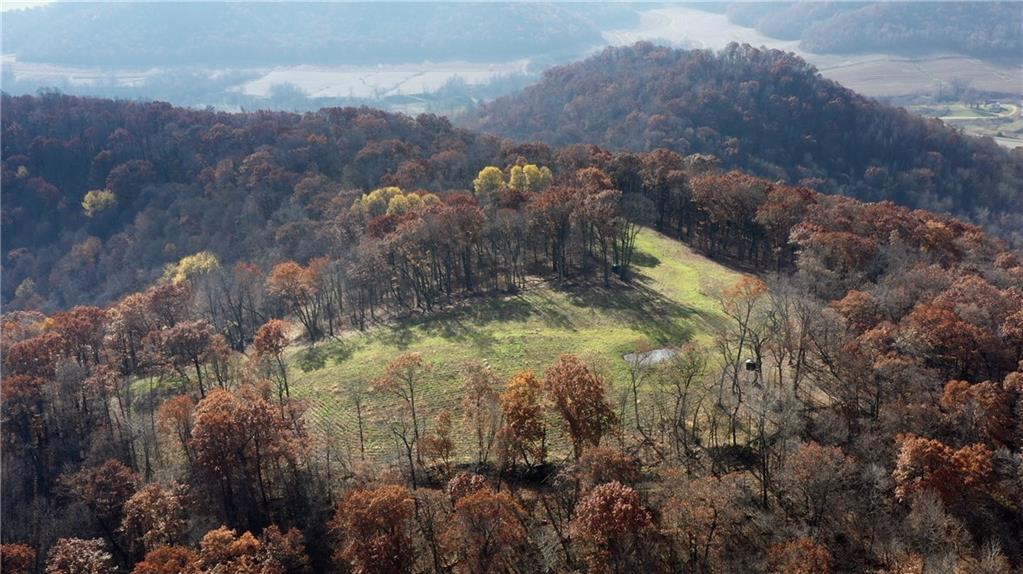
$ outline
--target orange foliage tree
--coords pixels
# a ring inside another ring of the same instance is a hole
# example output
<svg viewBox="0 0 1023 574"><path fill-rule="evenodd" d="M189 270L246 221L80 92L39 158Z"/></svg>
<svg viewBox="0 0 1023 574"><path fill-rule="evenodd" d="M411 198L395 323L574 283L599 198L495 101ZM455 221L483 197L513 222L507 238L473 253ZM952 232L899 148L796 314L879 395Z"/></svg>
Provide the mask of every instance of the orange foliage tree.
<svg viewBox="0 0 1023 574"><path fill-rule="evenodd" d="M458 571L478 574L513 571L516 560L522 553L522 547L526 540L527 534L520 517L524 511L507 492L496 493L487 486L471 494L460 497L455 504L455 509L448 528L443 535L444 546L453 557Z"/></svg>
<svg viewBox="0 0 1023 574"><path fill-rule="evenodd" d="M29 574L34 570L36 565L37 553L35 549L25 544L11 543L0 544L0 564L5 572L9 574Z"/></svg>
<svg viewBox="0 0 1023 574"><path fill-rule="evenodd" d="M777 544L771 547L768 554L768 569L773 574L831 574L831 555L827 548L816 544L806 538Z"/></svg>
<svg viewBox="0 0 1023 574"><path fill-rule="evenodd" d="M986 488L993 477L993 452L982 444L975 444L956 450L937 440L909 435L900 435L897 439L899 453L893 474L896 484L895 495L900 500L904 500L914 493L924 490L934 490L946 503L960 502L981 492Z"/></svg>
<svg viewBox="0 0 1023 574"><path fill-rule="evenodd" d="M287 366L284 360L283 355L288 345L287 325L283 320L272 319L259 328L253 342L256 357L264 366L273 380L277 383L278 399L282 404L285 397L290 398L290 389L287 374Z"/></svg>
<svg viewBox="0 0 1023 574"><path fill-rule="evenodd" d="M236 518L239 511L245 511L252 523L259 523L259 514L266 511L272 497L277 494L283 469L297 469L297 456L301 446L299 433L301 426L278 415L275 408L254 387L243 387L237 394L220 388L213 390L196 407L189 445L197 471L217 485L227 518Z"/></svg>
<svg viewBox="0 0 1023 574"><path fill-rule="evenodd" d="M357 572L387 574L398 574L411 571L414 559L412 546L410 520L414 512L415 502L410 491L406 487L390 485L370 490L358 489L350 491L339 504L331 525L344 541L343 546L335 552L334 559L341 567L350 564Z"/></svg>
<svg viewBox="0 0 1023 574"><path fill-rule="evenodd" d="M191 549L178 546L162 546L147 553L142 561L135 564L132 574L199 574L199 555Z"/></svg>
<svg viewBox="0 0 1023 574"><path fill-rule="evenodd" d="M554 405L565 421L573 443L574 456L577 460L586 446L599 446L601 439L617 422L617 417L606 399L608 384L602 377L591 370L579 359L571 355L562 355L557 363L549 368L545 374L545 385Z"/></svg>
<svg viewBox="0 0 1023 574"><path fill-rule="evenodd" d="M175 483L165 488L156 482L145 486L132 495L125 503L120 529L130 540L139 542L145 549L150 550L162 546L173 544L181 539L187 531L188 525L183 486Z"/></svg>
<svg viewBox="0 0 1023 574"><path fill-rule="evenodd" d="M633 571L641 569L643 540L653 531L652 517L641 502L638 493L629 487L617 482L611 482L596 487L576 505L570 529L571 536L588 546L586 560L592 570L620 572Z"/></svg>
<svg viewBox="0 0 1023 574"><path fill-rule="evenodd" d="M274 267L267 278L267 289L270 294L278 297L299 320L303 325L310 340L315 341L322 337L321 317L322 311L318 292L319 272L314 266L304 267L293 261L285 261Z"/></svg>
<svg viewBox="0 0 1023 574"><path fill-rule="evenodd" d="M543 401L543 385L531 371L525 371L512 376L500 398L504 423L500 433L503 465L513 465L520 457L526 465L543 463L547 455L545 411Z"/></svg>
<svg viewBox="0 0 1023 574"><path fill-rule="evenodd" d="M134 493L140 478L134 471L119 461L111 459L98 466L83 469L65 478L64 482L72 494L89 508L107 533L112 535L121 523L124 506Z"/></svg>
<svg viewBox="0 0 1023 574"><path fill-rule="evenodd" d="M1008 445L1012 443L1014 431L1014 421L1012 405L1012 394L991 381L971 385L968 381L952 380L947 383L939 403L947 418L950 427L969 440L988 440L998 444Z"/></svg>
<svg viewBox="0 0 1023 574"><path fill-rule="evenodd" d="M203 536L200 544L199 563L204 572L212 573L227 572L242 574L295 573L307 570L309 561L305 551L302 534L295 528L283 533L276 525L270 525L263 530L263 534L258 538L246 531L241 534L224 526L208 532Z"/></svg>

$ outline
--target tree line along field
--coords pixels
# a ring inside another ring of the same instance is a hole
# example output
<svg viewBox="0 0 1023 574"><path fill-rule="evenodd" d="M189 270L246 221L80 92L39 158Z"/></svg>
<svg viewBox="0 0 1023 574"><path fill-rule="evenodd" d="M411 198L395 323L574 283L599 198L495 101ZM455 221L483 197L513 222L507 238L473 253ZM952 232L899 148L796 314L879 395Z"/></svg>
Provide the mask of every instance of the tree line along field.
<svg viewBox="0 0 1023 574"><path fill-rule="evenodd" d="M442 409L459 414L464 393L462 368L467 362L484 361L504 380L527 368L540 375L564 353L583 357L613 381L616 401L628 389L629 369L623 356L638 349L677 348L690 341L708 345L723 319L719 300L724 289L732 285L741 274L696 253L680 242L646 228L637 236L636 274L631 283L605 287L597 283L557 285L537 278L518 294L471 299L421 317L400 319L359 332L342 333L338 340L312 344L297 343L289 349L288 364L294 379L294 395L308 401L311 424L333 434L354 452L358 452L357 418L352 389L362 387L367 454L371 456L394 455L393 439L386 427L388 409L393 409L393 399L373 390L372 382L382 376L388 363L403 353L418 352L431 366L421 396L424 418L431 421ZM468 437L458 433L460 447L467 448ZM568 448L563 436L558 450Z"/></svg>

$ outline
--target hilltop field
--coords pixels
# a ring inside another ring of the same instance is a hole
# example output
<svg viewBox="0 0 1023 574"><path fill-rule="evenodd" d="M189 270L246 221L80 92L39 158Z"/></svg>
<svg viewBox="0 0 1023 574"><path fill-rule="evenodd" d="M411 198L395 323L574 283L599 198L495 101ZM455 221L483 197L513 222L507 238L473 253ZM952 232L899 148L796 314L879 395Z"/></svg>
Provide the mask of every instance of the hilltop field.
<svg viewBox="0 0 1023 574"><path fill-rule="evenodd" d="M372 391L372 381L382 375L388 363L404 352L418 352L433 366L419 400L428 421L445 408L452 412L457 426L461 404L460 366L471 360L485 360L502 379L528 368L540 375L563 353L577 354L599 369L615 383L615 399L625 388L629 372L623 357L643 342L654 348L679 345L688 341L709 342L714 327L722 320L717 295L741 275L691 251L686 245L646 228L637 239L637 273L631 284L606 288L599 284L553 286L538 281L515 295L479 297L449 309L345 334L342 338L312 346L297 344L290 350L289 363L297 395L310 401L308 416L315 432L326 432L340 439L349 449L358 449L353 388L365 391L364 417L367 452L387 452L392 446L383 417L393 400Z"/></svg>

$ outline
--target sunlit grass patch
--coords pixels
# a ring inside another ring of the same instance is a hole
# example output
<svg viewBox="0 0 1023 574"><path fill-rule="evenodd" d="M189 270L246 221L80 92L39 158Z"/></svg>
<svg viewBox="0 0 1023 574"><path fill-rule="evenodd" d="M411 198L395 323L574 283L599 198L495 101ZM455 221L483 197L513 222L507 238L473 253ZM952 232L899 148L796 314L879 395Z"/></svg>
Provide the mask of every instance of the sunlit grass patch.
<svg viewBox="0 0 1023 574"><path fill-rule="evenodd" d="M338 340L322 343L311 349L297 345L289 353L295 394L310 400L310 421L331 432L341 432L351 442L357 424L349 389L356 384L368 389L390 361L404 352L418 352L434 367L424 380L419 401L424 419L428 421L441 409L450 409L458 421L461 404L460 367L469 360L484 360L504 379L526 368L541 374L564 353L578 355L610 376L623 389L629 372L622 356L632 351L641 340L655 347L679 345L691 340L706 341L721 317L715 295L738 278L739 274L690 251L685 245L650 230L643 230L637 241L636 276L629 284L604 287L598 283L556 287L540 282L516 295L480 297L449 309L370 328L363 332L347 332ZM368 391L364 411L368 450L376 453L393 447L385 425L392 399Z"/></svg>

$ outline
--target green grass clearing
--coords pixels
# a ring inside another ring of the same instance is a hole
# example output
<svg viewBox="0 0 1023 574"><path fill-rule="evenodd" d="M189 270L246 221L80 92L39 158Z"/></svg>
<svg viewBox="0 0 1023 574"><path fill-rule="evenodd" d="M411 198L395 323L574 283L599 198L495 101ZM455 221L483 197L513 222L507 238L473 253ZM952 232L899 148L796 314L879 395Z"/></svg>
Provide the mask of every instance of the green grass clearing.
<svg viewBox="0 0 1023 574"><path fill-rule="evenodd" d="M450 409L458 423L461 404L460 366L470 360L484 360L504 379L523 369L532 369L539 375L563 353L577 354L613 378L617 389L625 387L628 369L621 356L633 350L638 341L647 341L655 347L680 344L690 340L708 340L715 325L722 320L715 295L741 275L690 251L685 245L650 230L643 230L637 240L636 276L630 285L607 288L592 285L558 290L542 282L512 296L488 296L464 302L456 307L358 332L346 333L340 340L321 343L312 349L298 345L289 351L294 393L310 402L309 420L320 432L331 432L357 448L356 419L347 386L361 382L367 387L382 374L387 364L403 352L418 352L434 366L418 400L427 421L441 409ZM371 392L367 394L365 412L368 452L386 452L394 448L384 425L393 400Z"/></svg>

